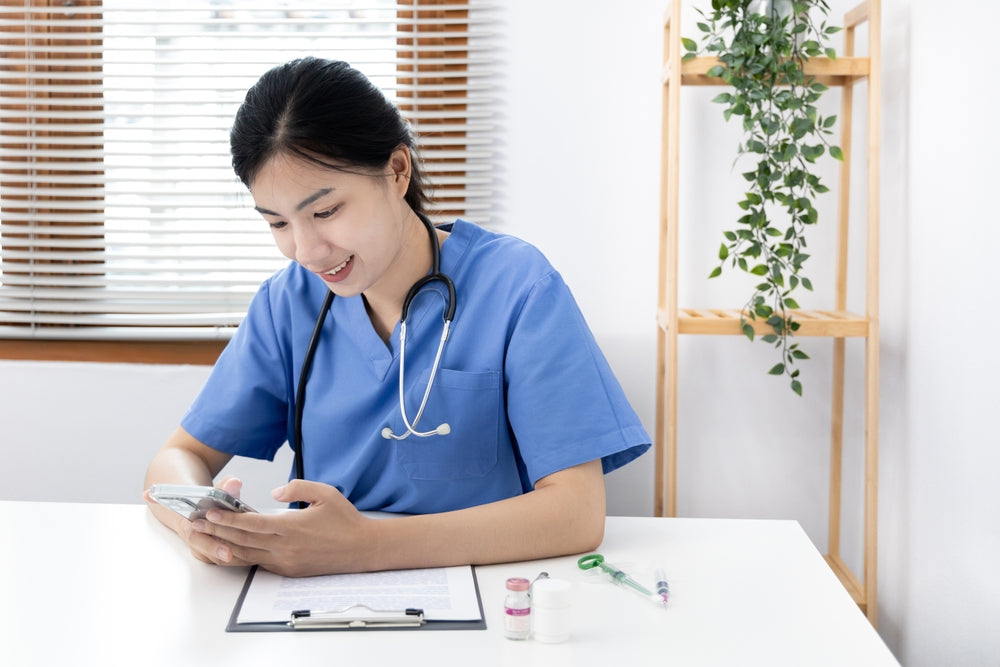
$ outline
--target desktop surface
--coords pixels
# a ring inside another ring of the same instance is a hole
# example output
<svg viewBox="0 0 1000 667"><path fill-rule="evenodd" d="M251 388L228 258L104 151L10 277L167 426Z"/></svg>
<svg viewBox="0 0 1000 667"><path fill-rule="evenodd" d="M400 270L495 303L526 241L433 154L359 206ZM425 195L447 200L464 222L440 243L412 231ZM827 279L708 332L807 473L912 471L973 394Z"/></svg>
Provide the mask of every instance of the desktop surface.
<svg viewBox="0 0 1000 667"><path fill-rule="evenodd" d="M25 665L191 665L368 664L511 666L540 665L899 665L795 521L609 517L600 554L639 579L648 579L656 566L665 569L670 585L670 601L665 610L576 567L576 556L476 567L487 630L352 630L251 633L226 633L226 625L249 568L225 568L202 563L191 557L185 545L142 506L0 501L0 592L0 664L13 667ZM534 579L541 572L572 582L572 637L562 644L507 640L503 633L505 580L513 575Z"/></svg>

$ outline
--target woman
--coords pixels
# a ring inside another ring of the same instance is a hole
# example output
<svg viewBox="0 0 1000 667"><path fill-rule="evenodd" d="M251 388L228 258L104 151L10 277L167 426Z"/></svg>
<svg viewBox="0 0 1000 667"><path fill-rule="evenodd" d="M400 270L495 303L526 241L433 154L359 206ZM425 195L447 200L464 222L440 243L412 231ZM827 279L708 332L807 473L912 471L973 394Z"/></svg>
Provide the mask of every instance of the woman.
<svg viewBox="0 0 1000 667"><path fill-rule="evenodd" d="M255 564L288 576L533 559L591 550L602 541L605 509L604 474L643 454L650 441L603 357L562 279L539 252L520 240L488 232L464 220L434 229L424 215L425 198L412 135L397 109L360 73L341 62L307 58L273 68L248 93L231 130L233 166L290 264L263 283L237 333L224 351L203 390L147 471L146 482L210 485L234 454L270 459L286 440L296 446L300 476L272 493L278 501L307 506L297 511L272 514L213 513L191 523L151 502L153 513L182 537L197 558L222 565ZM433 269L440 252L440 271L454 281L454 299L443 279L428 280L408 306L405 330L400 323L408 291ZM307 384L308 404L297 391L314 327L318 333ZM456 308L446 343L438 347L449 302ZM379 520L362 515L363 510L380 510L401 515ZM222 479L219 486L238 494L239 480ZM297 406L301 412L301 440L296 435Z"/></svg>

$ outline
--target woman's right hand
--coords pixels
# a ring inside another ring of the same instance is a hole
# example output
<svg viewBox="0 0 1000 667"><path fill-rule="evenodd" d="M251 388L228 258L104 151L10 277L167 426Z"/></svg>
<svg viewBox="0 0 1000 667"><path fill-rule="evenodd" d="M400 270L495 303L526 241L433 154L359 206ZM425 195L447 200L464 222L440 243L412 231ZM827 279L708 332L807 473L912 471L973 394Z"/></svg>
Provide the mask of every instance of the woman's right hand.
<svg viewBox="0 0 1000 667"><path fill-rule="evenodd" d="M235 566L244 566L252 564L238 560L232 556L232 545L218 538L196 530L195 523L199 521L204 522L204 518L191 521L182 519L175 529L179 536L187 544L192 555L200 561L216 565ZM214 486L239 499L243 481L233 476L226 476L219 480Z"/></svg>
<svg viewBox="0 0 1000 667"><path fill-rule="evenodd" d="M231 558L231 545L195 529L195 524L199 519L193 522L168 509L157 504L148 494L148 488L157 483L201 485L213 485L213 480L231 459L231 455L208 447L186 432L182 427L178 427L151 462L145 480L146 490L143 495L155 517L166 526L174 531L188 546L193 556L199 560L209 563L231 565L246 565ZM235 477L226 475L214 485L236 497L240 496L242 481Z"/></svg>

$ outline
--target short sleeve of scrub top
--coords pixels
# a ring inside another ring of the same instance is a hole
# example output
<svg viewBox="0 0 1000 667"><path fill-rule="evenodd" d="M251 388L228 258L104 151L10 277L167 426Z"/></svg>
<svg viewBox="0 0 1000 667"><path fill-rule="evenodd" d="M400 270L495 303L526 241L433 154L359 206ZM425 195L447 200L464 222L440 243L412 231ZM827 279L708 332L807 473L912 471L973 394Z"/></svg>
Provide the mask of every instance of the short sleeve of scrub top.
<svg viewBox="0 0 1000 667"><path fill-rule="evenodd" d="M399 406L400 326L385 343L375 334L360 297L334 299L308 380L303 423L303 448L306 477L334 485L360 509L423 513L473 506L527 492L543 476L599 458L606 473L627 463L649 449L650 440L624 395L564 281L539 252L527 243L459 220L442 246L442 270L456 283L457 311L418 430L430 430L445 422L452 428L449 435L391 441L380 436L387 427L397 434L406 433ZM270 279L252 302L248 315L181 424L195 437L222 452L269 459L291 434L295 383L326 287L320 279L294 264ZM443 291L431 284L414 300L407 322L404 401L411 424L415 418L426 388L442 327Z"/></svg>

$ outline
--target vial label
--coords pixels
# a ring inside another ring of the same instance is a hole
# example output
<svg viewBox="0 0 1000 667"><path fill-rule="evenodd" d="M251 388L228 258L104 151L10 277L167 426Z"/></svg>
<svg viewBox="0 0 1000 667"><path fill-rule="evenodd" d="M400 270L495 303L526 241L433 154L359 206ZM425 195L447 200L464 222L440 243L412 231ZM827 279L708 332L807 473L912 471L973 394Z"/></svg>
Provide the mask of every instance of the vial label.
<svg viewBox="0 0 1000 667"><path fill-rule="evenodd" d="M505 607L505 636L510 639L525 639L529 636L531 619L530 612L530 607L517 608Z"/></svg>

